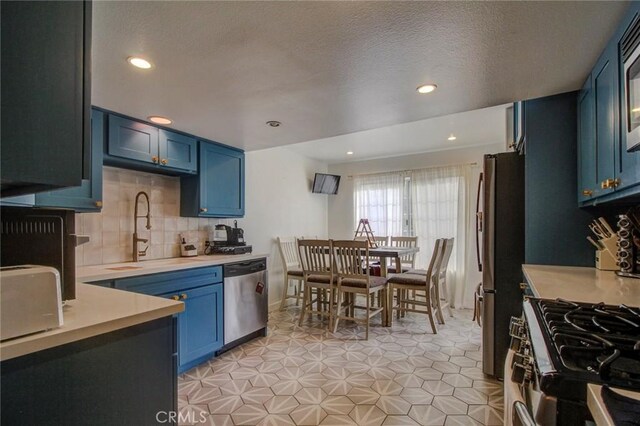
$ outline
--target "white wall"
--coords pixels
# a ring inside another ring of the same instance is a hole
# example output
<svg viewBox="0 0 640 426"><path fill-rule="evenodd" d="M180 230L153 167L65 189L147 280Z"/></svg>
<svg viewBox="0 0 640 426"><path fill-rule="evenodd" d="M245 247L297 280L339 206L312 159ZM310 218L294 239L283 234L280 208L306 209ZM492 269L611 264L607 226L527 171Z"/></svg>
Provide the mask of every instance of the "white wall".
<svg viewBox="0 0 640 426"><path fill-rule="evenodd" d="M338 238L351 237L357 224L354 218L353 179L348 176L352 175L415 169L475 162L477 166L473 168L472 181L473 200L470 206L470 219L475 223L476 186L482 166L483 154L502 152L506 149L503 141L499 143L455 150L450 150L418 154L365 161L329 165L329 173L342 176L338 195L330 197L328 207L328 229L330 238ZM468 278L471 283L480 282L482 275L477 271L475 249L467 251L467 264ZM470 244L475 244L475 238L470 238ZM416 265L423 268L427 265ZM472 229L476 229L474 224Z"/></svg>
<svg viewBox="0 0 640 426"><path fill-rule="evenodd" d="M323 238L327 236L327 195L311 194L311 183L316 172L327 172L327 164L300 155L286 148L274 148L265 150L246 152L246 210L244 219L238 219L238 226L244 229L246 241L253 246L253 253L269 253L269 298L270 308L275 308L280 301L283 288L283 268L275 240L277 236L285 237L298 236L317 236Z"/></svg>

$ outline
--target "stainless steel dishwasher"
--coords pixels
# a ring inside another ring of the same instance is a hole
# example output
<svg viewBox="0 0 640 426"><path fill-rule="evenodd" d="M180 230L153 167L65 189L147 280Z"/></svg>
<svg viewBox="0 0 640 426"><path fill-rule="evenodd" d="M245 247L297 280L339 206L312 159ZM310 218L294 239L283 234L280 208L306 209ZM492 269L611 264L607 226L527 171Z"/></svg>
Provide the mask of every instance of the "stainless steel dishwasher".
<svg viewBox="0 0 640 426"><path fill-rule="evenodd" d="M261 330L266 333L268 314L268 294L266 258L234 263L224 265L224 342L225 346L236 341Z"/></svg>

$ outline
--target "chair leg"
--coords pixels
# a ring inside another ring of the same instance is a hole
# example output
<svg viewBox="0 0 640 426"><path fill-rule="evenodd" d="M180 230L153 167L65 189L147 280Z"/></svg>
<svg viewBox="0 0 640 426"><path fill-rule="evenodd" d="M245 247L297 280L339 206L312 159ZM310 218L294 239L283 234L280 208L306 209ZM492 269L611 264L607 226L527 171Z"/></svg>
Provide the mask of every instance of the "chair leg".
<svg viewBox="0 0 640 426"><path fill-rule="evenodd" d="M284 285L283 292L280 305L279 310L283 310L285 307L286 302L288 295L288 287L290 282L287 275L285 275L284 278Z"/></svg>
<svg viewBox="0 0 640 426"><path fill-rule="evenodd" d="M441 324L445 324L444 318L441 307L440 285L441 284L437 281L434 287L435 291L435 295L433 299L435 303L436 309L436 317L439 323Z"/></svg>
<svg viewBox="0 0 640 426"><path fill-rule="evenodd" d="M307 305L311 303L311 290L307 285L304 292L302 306L300 314L299 322L299 326L302 326L306 313Z"/></svg>
<svg viewBox="0 0 640 426"><path fill-rule="evenodd" d="M399 320L401 316L401 289L399 288L397 289L396 290L396 305L398 309L397 308L396 315L396 319L398 319Z"/></svg>
<svg viewBox="0 0 640 426"><path fill-rule="evenodd" d="M296 304L294 305L299 306L300 297L301 289L301 283L298 281L296 281L295 286Z"/></svg>
<svg viewBox="0 0 640 426"><path fill-rule="evenodd" d="M338 289L340 288L336 289L337 293L336 308L336 315L334 319L333 329L333 333L336 333L337 331L338 326L341 312L341 307L342 293L340 289Z"/></svg>
<svg viewBox="0 0 640 426"><path fill-rule="evenodd" d="M433 333L433 334L437 334L437 331L433 316L433 310L430 303L427 303L427 312Z"/></svg>
<svg viewBox="0 0 640 426"><path fill-rule="evenodd" d="M366 319L365 317L366 323L365 340L368 340L369 334L370 313L371 299L370 297L367 297L366 312Z"/></svg>
<svg viewBox="0 0 640 426"><path fill-rule="evenodd" d="M328 310L329 319L328 330L331 330L333 325L334 316L333 303L334 296L334 292L333 288L329 288L329 292L328 290L329 295Z"/></svg>

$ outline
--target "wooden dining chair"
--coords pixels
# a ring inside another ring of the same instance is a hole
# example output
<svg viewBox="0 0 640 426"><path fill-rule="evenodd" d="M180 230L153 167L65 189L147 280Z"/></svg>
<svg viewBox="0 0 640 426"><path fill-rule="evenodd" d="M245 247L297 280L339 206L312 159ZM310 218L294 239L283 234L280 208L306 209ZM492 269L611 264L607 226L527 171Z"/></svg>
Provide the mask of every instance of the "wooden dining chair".
<svg viewBox="0 0 640 426"><path fill-rule="evenodd" d="M331 328L333 317L333 311L332 307L335 295L335 282L334 265L332 261L330 240L304 239L306 240L298 240L298 251L301 263L303 274L304 287L302 308L300 313L299 324L301 326L306 316L316 314L324 317L328 317L328 327ZM323 295L328 291L328 301L323 299ZM315 311L313 308L313 302L318 302ZM315 290L316 296L315 301L312 297Z"/></svg>
<svg viewBox="0 0 640 426"><path fill-rule="evenodd" d="M393 247L417 247L418 236L400 236L394 237L393 235L390 239L390 245ZM396 271L396 267L389 267L388 270L389 273L395 273L406 272L410 270L415 268L415 253L413 254L405 255L400 258L402 271Z"/></svg>
<svg viewBox="0 0 640 426"><path fill-rule="evenodd" d="M434 309L431 298L433 293L432 288L435 282L435 277L439 270L440 263L443 257L445 244L444 239L439 239L435 241L433 253L427 269L421 274L408 272L394 275L388 279L389 287L389 292L392 296L395 290L397 293L397 304L392 306L390 310L389 323L391 326L394 310L399 314L403 312L412 312L426 314L429 320L433 333L437 334L433 313ZM415 291L416 295L411 298L408 297L410 291ZM393 304L391 296L388 303ZM416 307L423 307L426 309L419 309ZM417 295L423 296L419 299Z"/></svg>
<svg viewBox="0 0 640 426"><path fill-rule="evenodd" d="M387 236L374 236L374 240L379 247L384 247L389 245L389 237Z"/></svg>
<svg viewBox="0 0 640 426"><path fill-rule="evenodd" d="M369 246L367 241L341 240L335 241L331 240L331 252L336 270L337 282L336 290L337 294L335 308L333 331L336 332L341 319L365 324L365 339L368 340L370 324L370 318L381 312L382 321L385 325L387 310L387 281L386 277L372 276L370 272ZM382 302L380 307L372 307L370 294L377 294ZM366 306L356 306L356 294L361 294L365 296ZM355 309L365 309L364 319L356 318Z"/></svg>
<svg viewBox="0 0 640 426"><path fill-rule="evenodd" d="M284 238L276 237L277 242L280 255L283 265L284 284L282 297L279 310L284 310L287 299L295 299L297 307L303 298L304 287L303 286L303 272L300 264L297 247L296 238ZM290 295L289 289L292 282L294 285L294 293Z"/></svg>
<svg viewBox="0 0 640 426"><path fill-rule="evenodd" d="M447 273L449 261L454 247L454 238L444 239L444 245L442 259L439 265L438 270L435 276L434 284L432 289L433 293L432 300L436 309L436 317L441 324L445 323L442 311L444 308L448 309L449 316L454 317L450 306L447 285Z"/></svg>

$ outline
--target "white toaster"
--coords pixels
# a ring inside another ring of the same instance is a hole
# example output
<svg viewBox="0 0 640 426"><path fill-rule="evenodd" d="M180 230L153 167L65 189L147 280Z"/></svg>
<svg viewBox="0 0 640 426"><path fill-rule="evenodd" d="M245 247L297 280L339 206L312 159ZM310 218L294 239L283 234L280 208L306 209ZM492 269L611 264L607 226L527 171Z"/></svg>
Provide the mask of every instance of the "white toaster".
<svg viewBox="0 0 640 426"><path fill-rule="evenodd" d="M46 266L28 265L0 267L0 341L59 327L63 325L62 301L59 272L54 268Z"/></svg>

